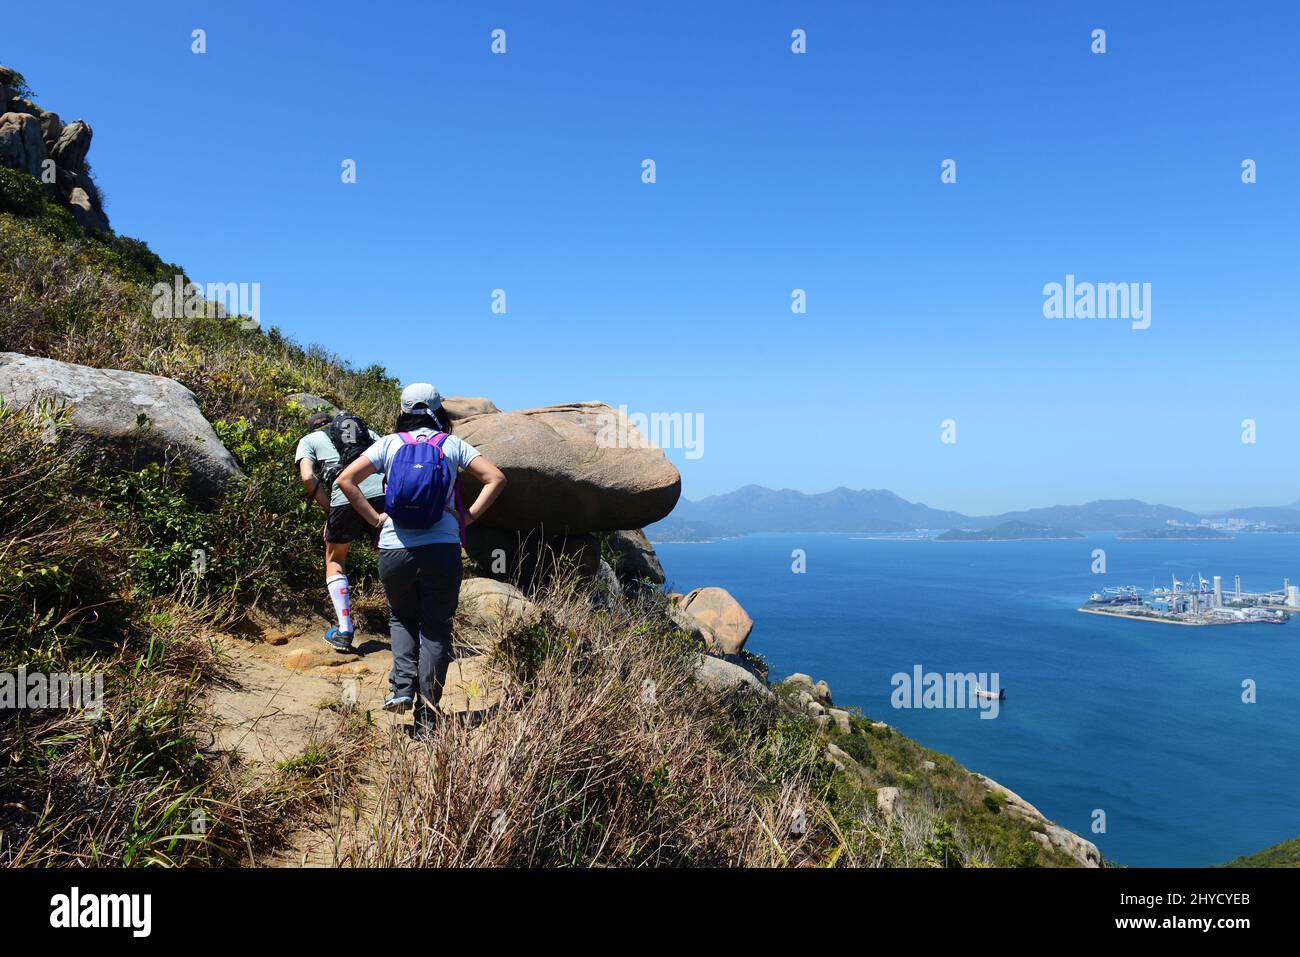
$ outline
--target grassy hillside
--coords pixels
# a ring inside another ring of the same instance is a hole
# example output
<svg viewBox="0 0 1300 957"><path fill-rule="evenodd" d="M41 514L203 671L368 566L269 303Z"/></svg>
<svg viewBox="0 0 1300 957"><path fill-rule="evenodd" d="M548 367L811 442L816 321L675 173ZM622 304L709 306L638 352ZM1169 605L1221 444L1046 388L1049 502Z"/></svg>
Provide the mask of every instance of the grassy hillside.
<svg viewBox="0 0 1300 957"><path fill-rule="evenodd" d="M1249 868L1300 867L1300 838L1295 838L1275 845L1253 854L1235 858L1222 866L1231 868Z"/></svg>
<svg viewBox="0 0 1300 957"><path fill-rule="evenodd" d="M319 394L385 428L397 406L397 384L379 367L358 370L318 349L223 318L155 319L149 289L181 272L135 240L87 235L24 174L0 169L0 339L7 349L90 365L169 376L189 387L246 474L215 504L203 508L186 498L184 461L127 473L101 471L44 439L65 420L58 408L0 408L0 669L106 673L107 708L98 720L58 711L0 711L0 865L247 864L311 814L357 826L339 838L348 864L728 864L922 866L1067 864L1035 844L1030 826L1004 813L975 778L947 758L858 716L848 733L821 730L788 696L719 695L694 683L690 640L668 617L661 595L603 607L565 588L539 600L545 616L510 633L496 654L511 676L502 710L478 731L450 722L424 750L384 736L363 713L271 775L254 775L213 747L206 692L221 685L226 666L215 633L264 608L284 614L321 603L320 513L302 494L291 459L305 413L284 398L295 391ZM373 554L357 548L351 571L354 597L378 603ZM876 789L899 786L905 811L886 818L875 810ZM662 706L648 719L642 711L645 677L653 677ZM489 829L482 814L504 795L506 832ZM427 845L417 821L458 836L456 844ZM191 553L201 547L208 555L206 573L191 570Z"/></svg>
<svg viewBox="0 0 1300 957"><path fill-rule="evenodd" d="M292 467L293 444L302 431L303 412L285 401L290 392L311 390L384 423L396 404L396 384L379 369L355 370L333 357L226 319L158 320L151 314L151 287L180 273L136 240L87 234L24 173L0 168L0 336L6 349L90 365L170 376L186 385L247 474L215 507L201 508L185 496L186 463L151 466L137 473L100 472L45 441L52 418L58 429L65 421L58 408L0 408L0 671L105 672L106 716L94 723L59 711L0 711L0 746L8 757L0 773L0 863L214 863L239 859L251 835L275 833L277 808L306 796L301 779L280 795L241 780L205 749L200 691L221 672L220 662L206 634L258 606L289 606L320 590L320 513L306 501ZM374 558L362 552L353 569L358 592L373 588ZM200 840L189 827L193 811L201 808L209 826ZM207 552L206 573L191 571L193 549Z"/></svg>

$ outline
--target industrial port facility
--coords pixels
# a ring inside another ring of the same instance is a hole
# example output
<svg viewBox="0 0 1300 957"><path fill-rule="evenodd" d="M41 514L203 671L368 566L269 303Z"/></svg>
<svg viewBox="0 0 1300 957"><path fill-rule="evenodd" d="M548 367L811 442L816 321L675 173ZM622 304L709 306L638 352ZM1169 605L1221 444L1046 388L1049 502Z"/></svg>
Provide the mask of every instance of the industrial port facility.
<svg viewBox="0 0 1300 957"><path fill-rule="evenodd" d="M1080 612L1187 625L1207 625L1258 623L1285 624L1293 612L1300 611L1300 587L1284 580L1281 590L1249 593L1242 590L1240 576L1236 576L1233 590L1225 592L1221 575L1208 580L1197 573L1193 582L1182 582L1175 575L1169 588L1153 586L1148 592L1133 586L1118 586L1093 593Z"/></svg>

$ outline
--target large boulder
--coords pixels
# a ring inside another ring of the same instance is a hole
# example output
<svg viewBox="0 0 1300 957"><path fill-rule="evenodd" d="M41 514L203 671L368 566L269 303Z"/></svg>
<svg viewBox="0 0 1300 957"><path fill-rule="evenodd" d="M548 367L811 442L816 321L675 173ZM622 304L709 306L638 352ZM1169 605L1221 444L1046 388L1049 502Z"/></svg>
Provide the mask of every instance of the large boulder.
<svg viewBox="0 0 1300 957"><path fill-rule="evenodd" d="M42 138L48 149L54 145L64 130L64 125L57 113L47 112L40 116L40 127Z"/></svg>
<svg viewBox="0 0 1300 957"><path fill-rule="evenodd" d="M0 400L21 406L43 396L68 406L71 430L91 450L119 467L138 468L148 462L183 456L192 471L191 491L202 499L216 498L231 479L241 474L235 461L201 413L192 392L174 379L125 371L100 369L15 353L0 353Z"/></svg>
<svg viewBox="0 0 1300 957"><path fill-rule="evenodd" d="M511 623L532 613L533 605L518 588L511 584L488 578L476 577L463 580L459 590L459 609L471 618L476 618L487 623Z"/></svg>
<svg viewBox="0 0 1300 957"><path fill-rule="evenodd" d="M49 153L59 167L75 173L85 172L85 161L93 136L93 129L83 120L76 120L64 126Z"/></svg>
<svg viewBox="0 0 1300 957"><path fill-rule="evenodd" d="M27 113L7 112L0 116L0 165L26 172L39 179L42 172L42 165L47 156L47 150L41 135L40 120Z"/></svg>
<svg viewBox="0 0 1300 957"><path fill-rule="evenodd" d="M612 556L612 567L621 582L649 581L658 586L665 583L664 571L651 544L642 530L622 530L605 534L604 541Z"/></svg>
<svg viewBox="0 0 1300 957"><path fill-rule="evenodd" d="M10 112L31 115L39 120L42 115L42 111L29 99L18 96L10 98L4 108L6 112Z"/></svg>
<svg viewBox="0 0 1300 957"><path fill-rule="evenodd" d="M848 734L852 732L851 716L849 712L842 709L830 708L826 711L840 733Z"/></svg>
<svg viewBox="0 0 1300 957"><path fill-rule="evenodd" d="M680 606L680 601L684 596L676 594L668 595L669 601L665 608L669 617L677 627L688 634L697 642L702 645L707 645L709 641L709 636L696 619L686 612Z"/></svg>
<svg viewBox="0 0 1300 957"><path fill-rule="evenodd" d="M90 231L103 234L111 231L109 223L105 214L95 198L95 193L79 186L74 188L67 196L68 207L75 221L84 228Z"/></svg>
<svg viewBox="0 0 1300 957"><path fill-rule="evenodd" d="M740 653L753 627L753 622L738 601L725 589L718 587L707 587L697 589L674 600L678 607L691 616L704 632L709 646L722 654L733 655Z"/></svg>
<svg viewBox="0 0 1300 957"><path fill-rule="evenodd" d="M456 625L457 645L482 653L490 652L511 627L534 616L536 608L515 585L488 578L475 577L464 580L460 586Z"/></svg>
<svg viewBox="0 0 1300 957"><path fill-rule="evenodd" d="M772 694L766 683L750 669L737 662L700 653L696 658L695 671L696 680L708 687L720 691L728 691L738 688L745 688L767 696Z"/></svg>
<svg viewBox="0 0 1300 957"><path fill-rule="evenodd" d="M453 422L476 415L495 413L499 413L500 409L489 399L481 397L464 397L455 396L443 398L442 409Z"/></svg>
<svg viewBox="0 0 1300 957"><path fill-rule="evenodd" d="M512 412L475 415L457 422L456 432L504 471L510 480L501 497L480 520L484 526L507 529L544 529L547 533L611 531L643 527L668 515L680 496L680 474L665 456L627 422L626 416L602 403L588 402ZM466 494L472 498L480 486L467 474Z"/></svg>

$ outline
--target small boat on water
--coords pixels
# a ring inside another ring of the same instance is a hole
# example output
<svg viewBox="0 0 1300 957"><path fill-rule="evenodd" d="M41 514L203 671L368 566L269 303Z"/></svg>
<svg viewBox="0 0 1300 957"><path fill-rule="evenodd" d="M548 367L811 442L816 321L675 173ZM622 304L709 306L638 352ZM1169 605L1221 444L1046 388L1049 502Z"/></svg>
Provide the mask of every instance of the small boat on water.
<svg viewBox="0 0 1300 957"><path fill-rule="evenodd" d="M995 692L976 687L975 694L979 697L992 700L1005 700L1005 690L1001 689Z"/></svg>

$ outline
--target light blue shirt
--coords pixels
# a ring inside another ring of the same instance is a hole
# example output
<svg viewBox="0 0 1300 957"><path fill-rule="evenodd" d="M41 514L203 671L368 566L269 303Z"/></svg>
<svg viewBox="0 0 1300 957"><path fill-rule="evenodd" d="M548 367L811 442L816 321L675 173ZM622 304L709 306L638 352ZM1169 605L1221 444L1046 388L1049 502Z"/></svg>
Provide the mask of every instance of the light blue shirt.
<svg viewBox="0 0 1300 957"><path fill-rule="evenodd" d="M386 520L377 543L380 549L410 548L428 544L445 543L459 543L459 523L455 514L445 511L440 519L431 529L400 529L395 527L391 519ZM368 448L364 454L380 473L388 474L394 456L404 443L400 435L395 433L381 438ZM472 446L453 435L449 435L442 445L443 452L454 470L458 472L481 454ZM435 429L423 428L411 431L412 436L433 436L438 433ZM448 506L454 508L454 499L449 497Z"/></svg>

